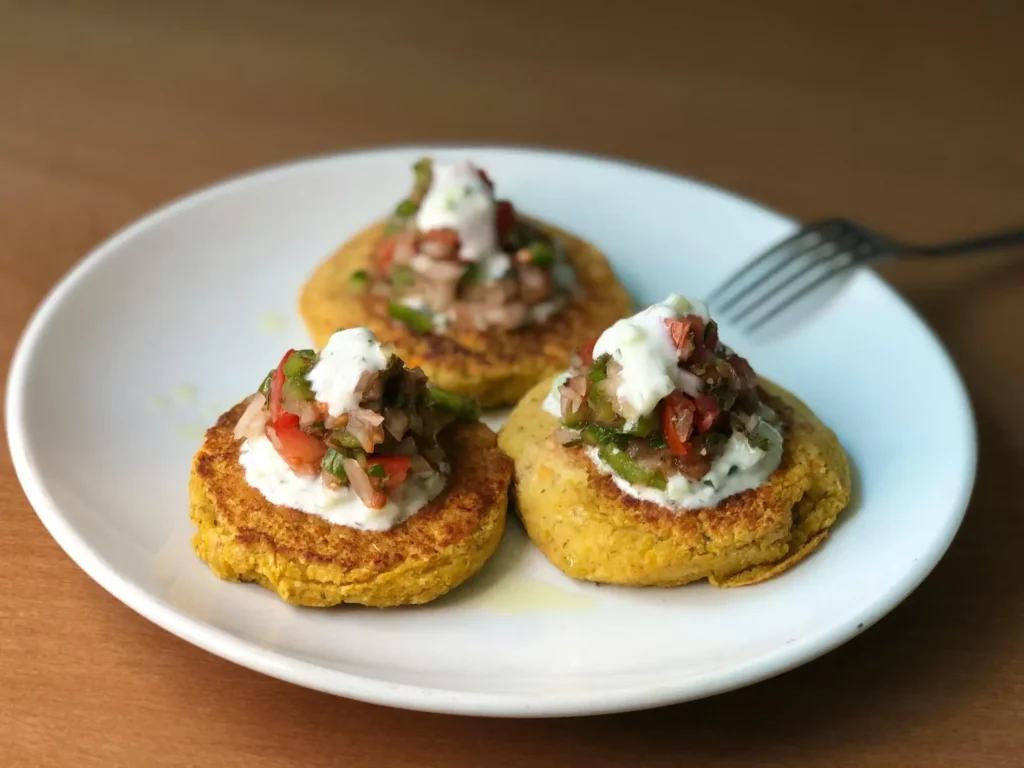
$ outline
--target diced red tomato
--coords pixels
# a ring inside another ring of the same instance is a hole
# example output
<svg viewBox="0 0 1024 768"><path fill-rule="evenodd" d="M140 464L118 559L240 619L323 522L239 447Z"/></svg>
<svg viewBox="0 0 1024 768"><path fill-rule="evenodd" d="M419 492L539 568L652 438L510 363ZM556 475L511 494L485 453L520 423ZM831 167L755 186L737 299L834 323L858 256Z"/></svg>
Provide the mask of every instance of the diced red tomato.
<svg viewBox="0 0 1024 768"><path fill-rule="evenodd" d="M477 168L477 173L482 181L492 190L494 189L494 184L492 180L486 172L482 169Z"/></svg>
<svg viewBox="0 0 1024 768"><path fill-rule="evenodd" d="M689 398L679 392L674 392L665 399L662 414L662 429L671 452L678 456L687 456L690 452L688 441L692 433L696 406Z"/></svg>
<svg viewBox="0 0 1024 768"><path fill-rule="evenodd" d="M298 415L282 411L277 418L267 426L267 435L284 461L295 471L309 474L316 473L328 447L320 440L300 430L300 419Z"/></svg>
<svg viewBox="0 0 1024 768"><path fill-rule="evenodd" d="M503 239L507 233L511 230L515 222L515 214L513 206L509 201L505 200L497 201L496 210L496 226L499 239Z"/></svg>
<svg viewBox="0 0 1024 768"><path fill-rule="evenodd" d="M704 325L702 318L697 315L689 315L682 318L664 318L663 322L669 333L673 345L679 353L681 360L687 360L694 351L703 343Z"/></svg>
<svg viewBox="0 0 1024 768"><path fill-rule="evenodd" d="M289 349L282 358L272 377L271 381L269 411L271 422L275 421L281 414L282 404L282 393L285 382L284 366L286 362L295 351L294 349Z"/></svg>
<svg viewBox="0 0 1024 768"><path fill-rule="evenodd" d="M375 270L379 276L385 276L390 273L391 267L394 260L395 251L401 234L397 234L386 237L378 247L375 265Z"/></svg>
<svg viewBox="0 0 1024 768"><path fill-rule="evenodd" d="M411 463L410 458L403 456L368 456L367 461L368 468L380 464L383 468L386 476L378 478L370 476L371 482L375 482L379 490L390 492L397 488L406 479Z"/></svg>
<svg viewBox="0 0 1024 768"><path fill-rule="evenodd" d="M698 395L693 398L697 416L695 421L697 428L700 432L705 432L712 428L717 420L721 412L720 404L716 398L711 395L703 394Z"/></svg>
<svg viewBox="0 0 1024 768"><path fill-rule="evenodd" d="M593 356L598 337L596 337L579 346L576 353L580 358L584 365L591 365L593 362Z"/></svg>

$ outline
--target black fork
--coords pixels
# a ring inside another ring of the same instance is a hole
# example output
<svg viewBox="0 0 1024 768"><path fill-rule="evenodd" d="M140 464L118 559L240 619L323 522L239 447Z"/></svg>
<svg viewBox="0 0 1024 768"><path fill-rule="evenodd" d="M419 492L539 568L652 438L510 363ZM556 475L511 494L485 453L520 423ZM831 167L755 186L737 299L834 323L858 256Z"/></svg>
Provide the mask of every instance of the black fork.
<svg viewBox="0 0 1024 768"><path fill-rule="evenodd" d="M911 245L891 240L849 220L833 218L821 220L805 226L796 233L768 249L735 272L708 296L708 302L724 320L743 324L748 331L756 328L809 294L858 266L901 257L936 257L988 250L1024 243L1024 228L936 245Z"/></svg>

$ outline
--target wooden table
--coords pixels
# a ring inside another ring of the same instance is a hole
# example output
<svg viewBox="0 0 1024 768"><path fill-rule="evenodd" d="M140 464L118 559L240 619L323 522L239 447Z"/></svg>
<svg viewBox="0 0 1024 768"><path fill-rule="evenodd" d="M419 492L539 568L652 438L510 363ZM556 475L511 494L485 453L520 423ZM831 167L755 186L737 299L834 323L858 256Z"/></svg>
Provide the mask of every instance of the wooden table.
<svg viewBox="0 0 1024 768"><path fill-rule="evenodd" d="M1007 3L761 3L697 3L668 12L639 1L603 13L598 3L444 3L351 3L194 2L0 2L0 344L8 358L28 315L54 281L91 246L157 204L229 174L298 156L395 141L478 140L555 145L628 157L708 180L801 218L840 212L907 239L941 239L1024 222L1024 49L1019 38L1024 5ZM843 648L780 678L717 698L645 713L559 721L476 720L396 711L339 699L288 685L222 661L151 625L96 586L59 550L28 507L6 456L0 469L0 765L5 766L510 766L523 764L609 766L1024 766L1024 595L1021 572L1024 510L1015 491L1024 466L1024 254L1017 252L938 263L904 263L882 271L939 331L968 381L982 439L978 484L966 523L946 558L922 587L890 617Z"/></svg>

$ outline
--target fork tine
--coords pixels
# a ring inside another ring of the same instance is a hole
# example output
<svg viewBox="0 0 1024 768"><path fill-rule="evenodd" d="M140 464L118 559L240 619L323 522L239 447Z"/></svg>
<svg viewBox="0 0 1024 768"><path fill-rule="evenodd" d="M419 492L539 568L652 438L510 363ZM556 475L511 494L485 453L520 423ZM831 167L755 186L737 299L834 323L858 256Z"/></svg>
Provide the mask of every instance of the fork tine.
<svg viewBox="0 0 1024 768"><path fill-rule="evenodd" d="M783 280L754 296L737 311L727 318L733 322L738 323L749 317L752 313L791 286L799 284L802 279L813 271L840 259L846 254L857 248L862 241L856 231L848 229L835 239L827 239L800 255L806 256L805 263Z"/></svg>
<svg viewBox="0 0 1024 768"><path fill-rule="evenodd" d="M827 263L841 253L843 240L825 238L812 247L798 253L783 263L776 266L742 293L740 297L732 303L733 307L731 313L722 313L728 321L739 322L770 299L777 292L797 281L820 264ZM771 278L775 277L793 265L798 266L796 271L789 270L783 279L772 282ZM742 306L736 308L736 303ZM756 290L763 286L762 290Z"/></svg>
<svg viewBox="0 0 1024 768"><path fill-rule="evenodd" d="M835 219L827 219L807 225L791 236L773 246L753 260L738 269L714 290L707 298L708 304L718 304L716 309L723 313L741 300L807 251L818 246L825 238L823 232L840 222ZM792 251L787 257L783 258L766 273L752 283L742 286L744 277L754 272L758 266L783 253L811 234L817 234L822 239L808 247ZM733 291L739 284L743 289L725 301L719 301Z"/></svg>
<svg viewBox="0 0 1024 768"><path fill-rule="evenodd" d="M745 324L743 329L745 333L750 333L770 318L777 315L826 283L835 279L847 271L868 261L866 256L857 254L850 249L846 249L837 255L852 255L849 259L841 263L814 279L794 293L776 302L752 320Z"/></svg>

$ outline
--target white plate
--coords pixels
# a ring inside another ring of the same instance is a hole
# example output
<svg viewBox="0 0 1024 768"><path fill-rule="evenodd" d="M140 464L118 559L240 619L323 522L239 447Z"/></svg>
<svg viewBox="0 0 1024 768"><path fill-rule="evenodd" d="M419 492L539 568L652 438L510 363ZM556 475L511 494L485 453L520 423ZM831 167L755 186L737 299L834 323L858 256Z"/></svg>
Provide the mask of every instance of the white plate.
<svg viewBox="0 0 1024 768"><path fill-rule="evenodd" d="M95 250L49 295L26 330L11 367L6 407L8 438L18 476L43 523L75 562L106 589L150 620L205 649L258 671L313 688L378 703L440 712L522 716L586 714L648 707L709 695L775 675L834 648L885 614L919 584L945 551L961 520L975 475L976 449L972 414L959 377L931 331L871 272L862 272L811 322L772 344L757 344L723 328L723 336L761 371L801 396L839 436L856 469L856 499L819 552L782 577L755 587L720 591L703 584L668 590L629 590L571 582L548 564L513 521L499 552L478 577L430 606L384 611L354 607L322 611L290 607L259 587L221 582L191 553L186 488L191 456L215 415L251 391L283 349L307 341L294 307L302 280L336 245L393 205L409 185L409 165L423 153L476 159L517 205L587 237L603 249L639 303L662 299L670 290L700 296L742 260L792 229L794 223L749 202L685 178L597 158L520 148L391 148L334 156L271 169L221 184L156 211Z"/></svg>

